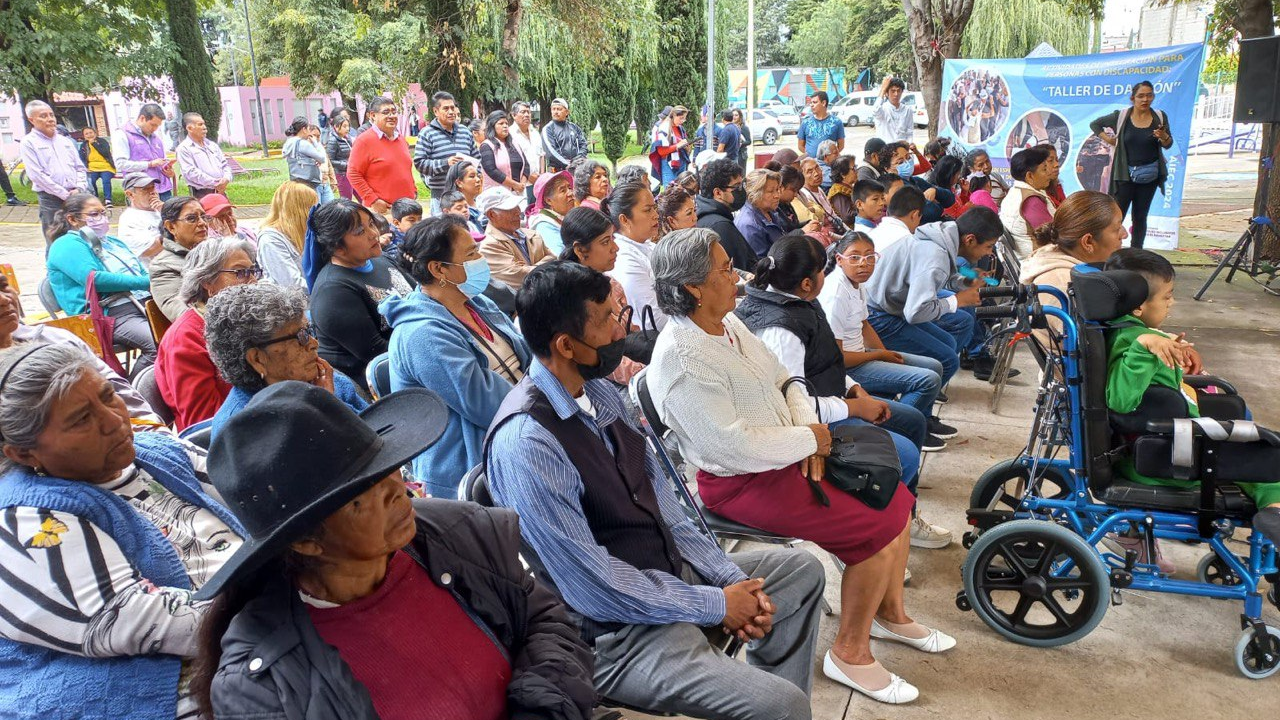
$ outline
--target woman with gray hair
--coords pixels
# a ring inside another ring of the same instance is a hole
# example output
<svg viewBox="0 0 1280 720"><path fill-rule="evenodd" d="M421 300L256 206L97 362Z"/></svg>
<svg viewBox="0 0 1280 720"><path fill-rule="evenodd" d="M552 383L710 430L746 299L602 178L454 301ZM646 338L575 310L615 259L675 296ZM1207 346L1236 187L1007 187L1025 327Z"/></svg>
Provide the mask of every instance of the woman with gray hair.
<svg viewBox="0 0 1280 720"><path fill-rule="evenodd" d="M242 524L203 490L205 459L202 451L161 432L133 433L127 408L87 351L76 345L27 343L0 352L0 511L7 519L0 527L0 591L6 611L0 615L0 670L6 679L0 698L0 718L85 717L178 718L198 716L195 704L187 692L190 664L197 651L197 631L209 605L191 597L242 546Z"/></svg>
<svg viewBox="0 0 1280 720"><path fill-rule="evenodd" d="M354 382L318 355L318 344L307 318L307 298L300 289L282 287L268 282L231 287L211 298L205 310L205 338L209 355L218 372L231 386L230 392L212 420L211 431L215 438L226 423L249 403L258 392L275 383L292 380L313 384L329 391L358 413L369 405L358 391Z"/></svg>
<svg viewBox="0 0 1280 720"><path fill-rule="evenodd" d="M710 511L751 527L815 542L846 564L842 588L842 615L835 642L823 661L825 675L878 701L894 704L912 702L919 690L878 664L871 652L870 637L900 642L923 652L942 652L955 646L955 639L911 620L903 605L903 581L910 544L908 522L913 502L911 492L901 482L886 509L874 510L853 496L827 487L829 506L820 503L809 484L821 481L832 442L830 430L821 423L802 384L788 386L789 372L763 343L734 315L737 273L713 232L697 228L672 232L653 250L652 263L657 301L670 320L659 336L647 373L648 385L660 419L676 434L683 456L698 469L697 480L702 500Z"/></svg>
<svg viewBox="0 0 1280 720"><path fill-rule="evenodd" d="M155 366L155 379L163 399L173 411L176 429L181 432L195 424L213 418L232 388L217 372L206 347L204 314L206 301L226 288L247 283L256 283L263 271L256 261L256 252L251 244L237 237L209 239L192 249L186 257L179 293L183 302L188 308L165 333L160 343Z"/></svg>
<svg viewBox="0 0 1280 720"><path fill-rule="evenodd" d="M580 206L590 207L597 210L601 209L601 201L610 194L611 188L608 169L601 163L590 159L582 159L574 163L570 168L573 178L574 195Z"/></svg>

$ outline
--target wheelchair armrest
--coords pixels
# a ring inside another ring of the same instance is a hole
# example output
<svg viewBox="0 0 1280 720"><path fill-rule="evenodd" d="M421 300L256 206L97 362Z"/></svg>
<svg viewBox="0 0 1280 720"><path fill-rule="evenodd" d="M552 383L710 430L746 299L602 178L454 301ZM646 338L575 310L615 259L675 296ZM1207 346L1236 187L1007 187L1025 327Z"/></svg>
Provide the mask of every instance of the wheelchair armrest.
<svg viewBox="0 0 1280 720"><path fill-rule="evenodd" d="M1159 435L1172 435L1174 431L1174 419L1166 420L1152 420L1147 422L1146 429L1148 434ZM1255 425L1258 435L1258 441L1264 442L1273 447L1280 447L1280 433L1264 427ZM1218 421L1229 433L1233 426L1232 421ZM1197 436L1205 436L1204 430L1198 426L1193 426L1193 433ZM1250 440L1233 438L1228 438L1224 441L1233 442L1254 442Z"/></svg>
<svg viewBox="0 0 1280 720"><path fill-rule="evenodd" d="M1196 389L1211 387L1216 387L1231 395L1239 395L1237 389L1229 382L1216 376L1208 375L1184 375L1183 382L1189 386Z"/></svg>

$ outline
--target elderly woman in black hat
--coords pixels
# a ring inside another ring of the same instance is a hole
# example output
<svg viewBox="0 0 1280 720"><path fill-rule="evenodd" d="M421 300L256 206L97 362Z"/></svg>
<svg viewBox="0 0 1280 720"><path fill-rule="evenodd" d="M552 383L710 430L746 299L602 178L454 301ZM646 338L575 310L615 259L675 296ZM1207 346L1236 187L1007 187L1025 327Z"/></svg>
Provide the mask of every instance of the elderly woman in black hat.
<svg viewBox="0 0 1280 720"><path fill-rule="evenodd" d="M409 501L399 467L438 439L448 414L438 395L415 388L388 395L358 415L328 391L306 383L286 380L261 390L215 439L210 456L214 484L249 531L245 545L197 595L200 599L218 596L202 631L199 674L194 683L207 717L268 719L304 717L311 720L552 718L578 720L588 717L594 700L591 655L559 601L524 570L518 558L519 534L515 513L447 500Z"/></svg>
<svg viewBox="0 0 1280 720"><path fill-rule="evenodd" d="M121 718L157 720L196 716L197 710L187 688L199 624L209 603L194 601L193 594L235 555L245 533L237 520L204 489L204 452L163 432L133 433L128 409L87 349L76 345L28 342L0 352L0 513L6 518L0 525L0 649L0 718Z"/></svg>

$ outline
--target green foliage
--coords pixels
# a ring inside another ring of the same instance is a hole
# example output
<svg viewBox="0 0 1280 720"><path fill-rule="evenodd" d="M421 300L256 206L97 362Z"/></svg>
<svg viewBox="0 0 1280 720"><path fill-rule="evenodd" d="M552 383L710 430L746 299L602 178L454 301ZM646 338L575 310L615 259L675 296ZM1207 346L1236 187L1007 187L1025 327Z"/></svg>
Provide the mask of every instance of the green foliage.
<svg viewBox="0 0 1280 720"><path fill-rule="evenodd" d="M216 139L222 113L222 105L214 83L212 62L207 52L199 21L196 0L166 0L170 36L177 51L170 68L174 89L179 99L179 107L182 112L197 112L205 119L210 137Z"/></svg>
<svg viewBox="0 0 1280 720"><path fill-rule="evenodd" d="M863 0L852 5L846 28L849 45L844 62L849 78L853 79L861 68L870 67L876 80L887 74L908 79L914 87L916 82L914 63L906 19L900 0Z"/></svg>
<svg viewBox="0 0 1280 720"><path fill-rule="evenodd" d="M603 149L611 164L615 166L622 155L626 145L627 133L631 122L635 90L635 84L628 69L625 55L615 55L605 59L595 71L597 100L594 104L601 131ZM618 38L620 46L629 39L629 33L620 33Z"/></svg>
<svg viewBox="0 0 1280 720"><path fill-rule="evenodd" d="M788 29L795 27L790 18L790 9L798 0L755 0L755 50L757 67L787 66L791 61L787 48ZM747 63L747 0L716 0L717 18L717 50L723 52L730 68L745 68ZM703 3L700 18L705 18L705 5Z"/></svg>
<svg viewBox="0 0 1280 720"><path fill-rule="evenodd" d="M975 58L1023 58L1042 42L1048 42L1064 55L1084 54L1088 51L1089 19L1082 15L1072 13L1068 4L1062 0L976 0L973 13L965 30L961 47L961 56Z"/></svg>
<svg viewBox="0 0 1280 720"><path fill-rule="evenodd" d="M140 78L155 74L156 69L168 67L174 50L160 21L164 13L163 0L116 0L88 5L80 0L0 0L0 94L17 96L21 99L50 98L57 90L93 93L119 88L129 97L156 97L157 91L145 84L122 86L122 78Z"/></svg>
<svg viewBox="0 0 1280 720"><path fill-rule="evenodd" d="M843 65L854 44L861 39L857 33L832 31L838 28L847 27L850 15L856 10L854 0L827 0L801 15L797 10L793 22L797 22L787 47L790 61L799 65L819 67L833 67ZM791 6L811 5L811 0L796 0Z"/></svg>
<svg viewBox="0 0 1280 720"><path fill-rule="evenodd" d="M706 26L706 0L657 0L655 7L658 23L656 27L657 55L654 70L654 84L658 105L682 105L696 111L704 102L707 45ZM638 124L637 129L641 130L647 127Z"/></svg>
<svg viewBox="0 0 1280 720"><path fill-rule="evenodd" d="M1239 60L1239 54L1229 50L1221 51L1214 48L1207 59L1201 76L1202 82L1214 84L1228 84L1236 82Z"/></svg>

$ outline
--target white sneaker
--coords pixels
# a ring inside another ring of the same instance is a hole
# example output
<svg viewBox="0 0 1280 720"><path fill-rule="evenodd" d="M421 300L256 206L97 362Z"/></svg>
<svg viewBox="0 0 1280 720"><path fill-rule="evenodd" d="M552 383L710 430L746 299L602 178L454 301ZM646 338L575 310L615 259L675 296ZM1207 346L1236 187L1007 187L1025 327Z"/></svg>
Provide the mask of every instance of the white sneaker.
<svg viewBox="0 0 1280 720"><path fill-rule="evenodd" d="M905 568L904 579L903 583L905 587L905 585L909 584L912 579L912 574L909 568Z"/></svg>
<svg viewBox="0 0 1280 720"><path fill-rule="evenodd" d="M824 657L823 672L830 679L855 690L877 701L888 704L904 704L912 702L918 698L919 694L918 689L895 674L890 673L891 679L889 686L879 690L871 690L863 687L851 680L835 663L829 650Z"/></svg>
<svg viewBox="0 0 1280 720"><path fill-rule="evenodd" d="M947 547L952 541L952 533L946 529L929 523L918 513L911 523L910 530L910 543L912 547L927 549L938 549Z"/></svg>
<svg viewBox="0 0 1280 720"><path fill-rule="evenodd" d="M929 635L919 639L902 636L890 630L880 623L877 618L873 618L873 622L870 633L873 638L892 641L907 645L923 652L932 653L940 653L956 647L956 639L936 629L931 629Z"/></svg>

